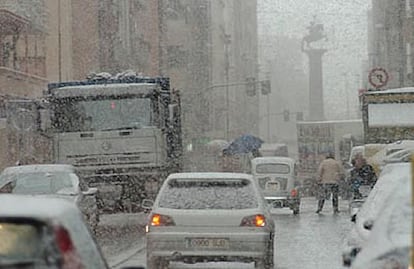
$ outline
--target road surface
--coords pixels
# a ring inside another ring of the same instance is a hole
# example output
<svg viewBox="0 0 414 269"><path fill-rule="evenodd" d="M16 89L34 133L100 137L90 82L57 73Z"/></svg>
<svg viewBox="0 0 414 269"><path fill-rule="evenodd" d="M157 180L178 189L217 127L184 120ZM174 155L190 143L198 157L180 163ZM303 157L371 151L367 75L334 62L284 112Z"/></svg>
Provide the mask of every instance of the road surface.
<svg viewBox="0 0 414 269"><path fill-rule="evenodd" d="M316 202L315 198L303 198L301 206L301 211L300 215L294 216L289 209L276 209L272 210L272 214L276 223L275 258L275 269L302 268L317 269L329 269L342 268L341 263L341 254L345 238L352 225L347 210L348 202L340 200L340 214L334 216L330 200L326 202L322 214L315 214ZM109 264L114 268L118 268L129 265L146 265L145 240L136 235L136 243L132 244L129 240L128 245L133 246L117 255L110 254L108 257ZM254 268L253 264L233 263L214 263L190 265L179 263L171 263L170 269L186 268L184 269L201 268L205 269L222 268Z"/></svg>

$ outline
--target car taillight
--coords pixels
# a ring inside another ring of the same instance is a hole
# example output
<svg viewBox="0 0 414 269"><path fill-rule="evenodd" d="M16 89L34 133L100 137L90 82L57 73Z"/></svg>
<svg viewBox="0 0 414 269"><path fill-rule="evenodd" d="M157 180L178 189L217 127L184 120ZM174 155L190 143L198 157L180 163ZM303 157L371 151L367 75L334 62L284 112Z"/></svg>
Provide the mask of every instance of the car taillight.
<svg viewBox="0 0 414 269"><path fill-rule="evenodd" d="M245 217L244 217L241 222L240 226L257 227L264 227L266 224L266 220L264 215L259 214L251 216Z"/></svg>
<svg viewBox="0 0 414 269"><path fill-rule="evenodd" d="M153 226L174 226L175 224L174 220L169 216L165 215L157 214L153 214L151 218L151 222L150 225Z"/></svg>
<svg viewBox="0 0 414 269"><path fill-rule="evenodd" d="M62 268L65 269L82 269L84 268L82 264L81 260L76 250L68 231L63 227L61 226L56 226L54 230L55 237L56 243L62 256Z"/></svg>
<svg viewBox="0 0 414 269"><path fill-rule="evenodd" d="M291 192L291 197L296 197L298 195L298 191L296 189L292 189Z"/></svg>

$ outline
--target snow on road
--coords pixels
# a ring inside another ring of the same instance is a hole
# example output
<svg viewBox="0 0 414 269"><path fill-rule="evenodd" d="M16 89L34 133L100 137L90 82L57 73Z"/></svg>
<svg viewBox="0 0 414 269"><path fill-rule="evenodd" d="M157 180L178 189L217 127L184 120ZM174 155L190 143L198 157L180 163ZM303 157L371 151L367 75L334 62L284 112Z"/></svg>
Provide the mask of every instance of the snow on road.
<svg viewBox="0 0 414 269"><path fill-rule="evenodd" d="M315 214L316 206L316 202L315 198L303 198L301 206L301 214L295 217L289 209L273 209L272 214L276 223L275 258L275 269L306 268L312 269L316 268L321 269L328 269L343 268L341 258L342 251L344 240L352 226L348 212L348 202L340 200L340 207L341 213L334 216L330 200L326 202L322 214ZM123 251L116 254L106 253L110 265L117 265L112 268L120 268L121 266L136 265L146 265L146 260L145 243L143 229L139 235L136 229L132 237L124 234L123 239L117 241L103 240L105 250L117 248L106 244L114 244ZM234 269L255 268L253 263L246 264L242 263L223 263L215 262L203 264L186 264L175 262L170 264L170 269L212 269L225 268ZM131 255L133 256L127 261L120 263ZM119 221L119 223L124 223L124 221Z"/></svg>

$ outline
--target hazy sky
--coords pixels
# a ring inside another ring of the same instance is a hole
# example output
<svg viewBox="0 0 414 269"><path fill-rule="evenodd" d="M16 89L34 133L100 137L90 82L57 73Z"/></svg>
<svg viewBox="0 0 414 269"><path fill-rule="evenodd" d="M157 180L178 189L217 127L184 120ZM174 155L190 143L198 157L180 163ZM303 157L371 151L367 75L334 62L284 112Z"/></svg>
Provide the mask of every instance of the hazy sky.
<svg viewBox="0 0 414 269"><path fill-rule="evenodd" d="M293 36L301 38L307 34L306 28L316 15L316 21L324 24L325 30L328 36L328 40L325 45L328 50L324 57L324 88L325 114L331 118L339 118L348 117L355 118L358 105L357 91L361 80L366 74L362 73L362 62L367 59L367 11L370 6L371 0L258 0L258 10L259 36L268 34ZM347 107L342 104L347 97L349 102L349 114ZM329 113L332 107L341 108Z"/></svg>

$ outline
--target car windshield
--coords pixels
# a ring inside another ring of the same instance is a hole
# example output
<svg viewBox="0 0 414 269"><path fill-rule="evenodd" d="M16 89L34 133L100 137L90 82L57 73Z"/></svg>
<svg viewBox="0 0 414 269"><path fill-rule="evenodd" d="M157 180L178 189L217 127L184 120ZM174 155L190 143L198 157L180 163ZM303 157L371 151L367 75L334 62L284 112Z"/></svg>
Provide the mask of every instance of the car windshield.
<svg viewBox="0 0 414 269"><path fill-rule="evenodd" d="M31 261L42 258L42 250L44 249L44 245L42 243L42 229L36 226L31 224L19 223L14 223L4 222L0 221L0 268L3 263L18 261Z"/></svg>
<svg viewBox="0 0 414 269"><path fill-rule="evenodd" d="M62 132L93 131L108 130L133 129L152 126L152 114L151 99L147 98L124 98L122 99L103 99L82 101L67 99L60 100L57 104L60 104L55 111L53 124L57 131Z"/></svg>
<svg viewBox="0 0 414 269"><path fill-rule="evenodd" d="M258 206L258 199L257 195L249 181L239 180L222 180L212 179L204 181L200 180L171 180L162 193L159 200L159 206L163 208L180 209L188 209L211 210L216 209L221 210L257 208Z"/></svg>
<svg viewBox="0 0 414 269"><path fill-rule="evenodd" d="M289 174L290 172L290 166L286 164L278 163L269 163L267 164L258 164L256 167L256 173L259 174L268 174L272 173L277 174Z"/></svg>
<svg viewBox="0 0 414 269"><path fill-rule="evenodd" d="M27 173L7 174L0 177L0 182L12 181L13 188L11 193L20 194L77 194L77 187L75 186L74 175L69 173L63 172L30 172L32 173Z"/></svg>

